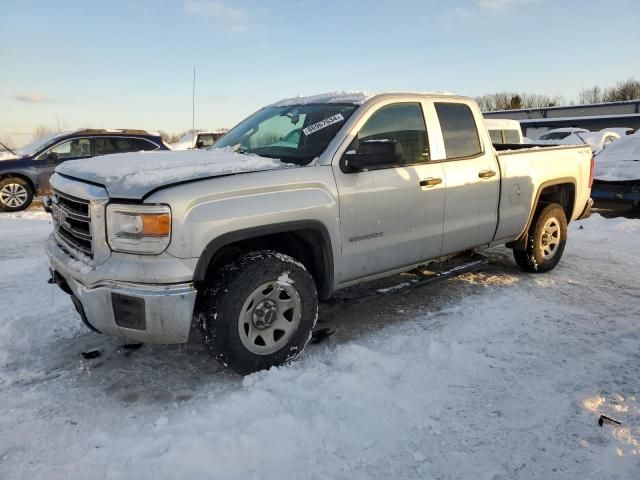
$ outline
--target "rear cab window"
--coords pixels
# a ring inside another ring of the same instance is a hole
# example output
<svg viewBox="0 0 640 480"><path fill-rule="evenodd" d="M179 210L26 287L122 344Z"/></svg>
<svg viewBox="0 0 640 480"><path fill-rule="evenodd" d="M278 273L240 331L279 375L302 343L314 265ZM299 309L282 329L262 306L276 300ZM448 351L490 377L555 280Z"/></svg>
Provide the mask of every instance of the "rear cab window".
<svg viewBox="0 0 640 480"><path fill-rule="evenodd" d="M521 143L521 138L520 134L521 133L516 130L504 130L505 143L508 144L517 144Z"/></svg>
<svg viewBox="0 0 640 480"><path fill-rule="evenodd" d="M482 149L477 127L472 111L468 105L461 103L435 102L434 104L440 124L443 137L446 155L446 160L473 157L482 153Z"/></svg>

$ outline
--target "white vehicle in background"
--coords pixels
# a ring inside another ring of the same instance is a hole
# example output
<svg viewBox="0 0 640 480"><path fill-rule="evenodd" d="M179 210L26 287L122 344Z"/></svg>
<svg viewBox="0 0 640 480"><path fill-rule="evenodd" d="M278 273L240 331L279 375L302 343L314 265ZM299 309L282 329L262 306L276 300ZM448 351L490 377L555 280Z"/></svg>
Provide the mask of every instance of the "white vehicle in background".
<svg viewBox="0 0 640 480"><path fill-rule="evenodd" d="M629 127L611 127L609 128L605 128L600 130L600 132L612 132L616 133L622 138L626 136L626 135L630 135L634 133L634 129Z"/></svg>
<svg viewBox="0 0 640 480"><path fill-rule="evenodd" d="M568 127L562 128L552 129L546 132L542 135L536 141L537 144L541 141L555 141L562 140L570 135L581 132L589 132L588 130L581 128Z"/></svg>
<svg viewBox="0 0 640 480"><path fill-rule="evenodd" d="M640 134L637 133L618 140L595 157L594 183L591 195L594 200L608 202L631 205L636 210L640 209Z"/></svg>
<svg viewBox="0 0 640 480"><path fill-rule="evenodd" d="M613 142L621 138L618 133L611 131L601 131L599 132L577 132L570 135L558 142L558 144L575 145L580 145L585 144L590 146L595 154L597 154Z"/></svg>
<svg viewBox="0 0 640 480"><path fill-rule="evenodd" d="M489 135L493 144L521 144L525 143L519 121L510 119L485 119L485 124L488 130Z"/></svg>
<svg viewBox="0 0 640 480"><path fill-rule="evenodd" d="M173 150L201 149L205 149L211 146L229 130L225 129L219 129L214 131L200 131L194 132L190 131L186 133L176 142L170 145Z"/></svg>

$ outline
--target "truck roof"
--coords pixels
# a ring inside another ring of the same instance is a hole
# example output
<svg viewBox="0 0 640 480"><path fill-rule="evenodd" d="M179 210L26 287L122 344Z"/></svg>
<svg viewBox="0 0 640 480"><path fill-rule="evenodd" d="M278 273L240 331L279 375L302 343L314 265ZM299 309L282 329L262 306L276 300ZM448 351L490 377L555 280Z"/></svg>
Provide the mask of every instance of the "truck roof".
<svg viewBox="0 0 640 480"><path fill-rule="evenodd" d="M471 100L470 97L459 96L446 92L377 92L355 91L338 91L308 96L300 96L283 99L270 105L274 107L314 104L346 103L348 104L361 105L373 98L398 97L413 97L417 96L438 97L455 98L467 100Z"/></svg>

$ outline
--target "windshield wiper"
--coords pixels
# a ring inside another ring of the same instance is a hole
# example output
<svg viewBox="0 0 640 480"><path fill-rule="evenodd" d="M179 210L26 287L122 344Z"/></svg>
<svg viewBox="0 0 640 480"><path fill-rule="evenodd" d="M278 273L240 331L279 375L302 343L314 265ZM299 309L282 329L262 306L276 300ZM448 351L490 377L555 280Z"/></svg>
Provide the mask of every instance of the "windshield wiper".
<svg viewBox="0 0 640 480"><path fill-rule="evenodd" d="M2 146L8 151L14 155L19 156L13 150L6 145L1 142L0 143L1 147Z"/></svg>

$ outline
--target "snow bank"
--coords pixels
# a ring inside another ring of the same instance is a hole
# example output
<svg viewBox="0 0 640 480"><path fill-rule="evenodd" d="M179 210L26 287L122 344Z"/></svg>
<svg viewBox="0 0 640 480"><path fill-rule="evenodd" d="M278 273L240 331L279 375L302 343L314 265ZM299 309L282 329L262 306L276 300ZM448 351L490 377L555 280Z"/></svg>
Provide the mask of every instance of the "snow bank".
<svg viewBox="0 0 640 480"><path fill-rule="evenodd" d="M608 181L619 181L640 180L640 136L633 134L617 140L609 145L599 154L595 158L595 166L594 177L599 180Z"/></svg>
<svg viewBox="0 0 640 480"><path fill-rule="evenodd" d="M55 169L60 173L104 185L112 196L126 196L142 194L158 186L204 177L211 177L237 173L284 168L291 165L284 164L279 160L262 157L256 155L235 153L229 148L222 149L178 151L162 151L126 153L65 162Z"/></svg>
<svg viewBox="0 0 640 480"><path fill-rule="evenodd" d="M637 250L640 220L592 218L571 224L565 257L554 271L540 276L520 273L506 249L491 249L489 273L508 282L483 282L480 272L456 280L363 303L321 308L320 319L335 321L339 331L324 344L312 346L299 362L243 378L219 371L196 337L187 347L143 346L139 351L123 350L121 341L86 331L65 294L45 283L48 268L40 245L51 229L46 216L0 215L0 269L11 272L10 278L1 274L0 349L0 478L140 479L350 479L539 479L632 478L637 477L640 410L637 393L640 376L637 275L640 262ZM602 412L623 422L622 428L597 425ZM103 355L85 361L80 353L97 347ZM402 317L400 308L419 312ZM384 309L386 326L379 323Z"/></svg>

